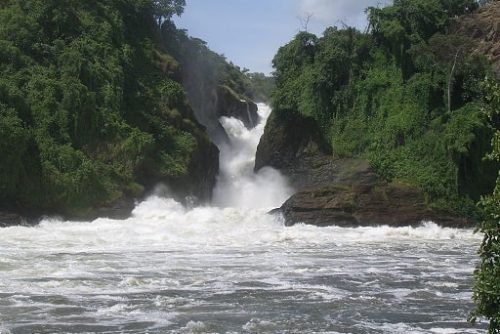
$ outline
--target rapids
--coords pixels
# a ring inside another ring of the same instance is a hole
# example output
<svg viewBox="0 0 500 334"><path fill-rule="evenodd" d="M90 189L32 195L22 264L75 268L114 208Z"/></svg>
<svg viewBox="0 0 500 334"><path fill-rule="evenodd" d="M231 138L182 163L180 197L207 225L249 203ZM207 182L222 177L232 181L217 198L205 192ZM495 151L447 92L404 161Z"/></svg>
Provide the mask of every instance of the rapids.
<svg viewBox="0 0 500 334"><path fill-rule="evenodd" d="M231 140L231 145L221 146L221 171L212 206L187 208L171 199L154 196L137 205L131 218L123 220L98 219L92 222L70 222L47 218L37 227L20 226L0 229L0 333L315 333L483 333L485 326L471 327L465 320L472 307L471 298L472 273L477 259L476 253L481 237L472 231L441 228L429 221L416 228L365 227L361 228L318 227L301 225L286 228L280 219L267 214L268 210L280 205L292 192L278 171L266 169L255 175L253 169L255 150L269 112L266 106L260 105L261 124L249 131L239 120L225 118L221 120Z"/></svg>

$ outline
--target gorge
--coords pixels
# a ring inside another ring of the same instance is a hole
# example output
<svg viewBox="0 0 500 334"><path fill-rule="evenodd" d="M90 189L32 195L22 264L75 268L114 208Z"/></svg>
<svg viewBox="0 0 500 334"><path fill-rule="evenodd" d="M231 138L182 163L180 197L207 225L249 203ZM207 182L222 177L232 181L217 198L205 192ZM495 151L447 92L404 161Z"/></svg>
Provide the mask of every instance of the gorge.
<svg viewBox="0 0 500 334"><path fill-rule="evenodd" d="M301 224L286 228L279 217L267 214L269 210L280 205L292 192L284 178L274 169L263 169L257 174L253 173L255 152L264 124L248 130L240 119L224 118L220 121L228 134L231 146L221 147L221 171L212 206L187 207L165 196L164 189L136 206L130 218L123 220L100 218L92 222L72 222L46 218L36 227L19 226L2 229L0 235L0 332L5 333L179 333L230 332L247 333L308 332L312 331L366 333L479 333L485 328L483 324L472 327L465 320L472 306L470 289L476 249L481 239L470 229L443 228L429 222L416 227L366 227L360 228L318 227ZM270 111L265 105L259 105L260 118L264 123Z"/></svg>
<svg viewBox="0 0 500 334"><path fill-rule="evenodd" d="M49 333L478 333L500 331L500 280L499 275L500 159L499 2L467 0L395 0L391 5L367 8L368 29L328 27L320 37L303 29L275 53L272 77L240 68L173 23L172 16L183 14L185 0L114 0L76 1L0 0L0 334Z"/></svg>

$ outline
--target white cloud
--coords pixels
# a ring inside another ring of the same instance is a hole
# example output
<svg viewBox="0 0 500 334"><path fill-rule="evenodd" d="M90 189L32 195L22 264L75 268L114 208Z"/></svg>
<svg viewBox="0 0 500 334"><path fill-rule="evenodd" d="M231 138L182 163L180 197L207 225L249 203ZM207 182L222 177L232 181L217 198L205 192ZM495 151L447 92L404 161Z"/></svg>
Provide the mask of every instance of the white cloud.
<svg viewBox="0 0 500 334"><path fill-rule="evenodd" d="M324 24L338 26L344 24L362 29L366 27L366 16L364 12L365 9L370 6L382 6L388 2L387 0L299 0L298 13L299 17L305 17L311 14L311 21L319 21Z"/></svg>

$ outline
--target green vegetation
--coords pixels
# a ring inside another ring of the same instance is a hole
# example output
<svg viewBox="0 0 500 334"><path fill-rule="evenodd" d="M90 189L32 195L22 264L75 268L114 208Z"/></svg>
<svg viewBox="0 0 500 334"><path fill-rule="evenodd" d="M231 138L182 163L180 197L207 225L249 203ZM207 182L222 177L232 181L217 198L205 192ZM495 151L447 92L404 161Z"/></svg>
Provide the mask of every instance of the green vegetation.
<svg viewBox="0 0 500 334"><path fill-rule="evenodd" d="M179 16L184 12L184 8L186 4L186 0L153 0L153 12L158 21L159 25L161 25L162 21L166 20L170 20L173 15L177 15Z"/></svg>
<svg viewBox="0 0 500 334"><path fill-rule="evenodd" d="M238 93L240 98L250 99L260 101L268 101L274 86L274 78L261 73L252 73L247 69L242 69L231 62L228 62L224 55L217 54L208 48L206 42L198 38L188 36L187 31L177 29L173 22L167 21L162 26L162 42L166 52L170 54L180 63L182 70L183 80L186 84L187 90L196 88L197 94L203 95L194 100L199 100L206 104L213 92L219 86L226 86Z"/></svg>
<svg viewBox="0 0 500 334"><path fill-rule="evenodd" d="M209 145L208 139L193 117L183 88L179 82L179 66L177 61L163 50L158 40L159 30L154 18L162 21L182 12L184 1L174 0L155 1L145 0L106 0L88 1L28 0L24 1L0 0L0 153L0 203L7 209L29 210L75 214L81 213L90 208L109 204L120 198L141 194L144 185L159 181L176 181L188 177L194 153Z"/></svg>
<svg viewBox="0 0 500 334"><path fill-rule="evenodd" d="M474 0L395 0L393 5L383 8L371 8L367 10L370 27L368 34L351 29L328 28L321 37L302 31L290 42L279 50L273 61L276 72L276 90L273 96L274 112L283 120L313 118L321 128L322 136L331 145L334 157L366 157L380 175L390 182L402 182L416 186L423 190L430 206L471 215L476 214L475 203L481 195L491 192L499 165L483 159L484 154L491 149L492 125L482 107L483 94L481 85L488 72L488 66L482 58L471 53L472 41L464 37L448 34L447 28L452 17L472 12L478 6Z"/></svg>
<svg viewBox="0 0 500 334"><path fill-rule="evenodd" d="M250 82L249 84L253 99L259 102L263 102L268 103L272 95L275 85L274 77L267 76L263 73L253 72L252 73L246 72L246 75Z"/></svg>
<svg viewBox="0 0 500 334"><path fill-rule="evenodd" d="M179 63L182 70L182 80L190 96L190 100L195 110L205 109L210 108L209 104L219 86L225 86L238 93L238 99L254 99L255 93L251 81L248 76L244 74L241 68L226 60L225 56L216 53L209 49L206 42L198 38L190 37L185 30L181 30L177 29L173 22L166 21L162 26L162 44L166 52L172 55Z"/></svg>
<svg viewBox="0 0 500 334"><path fill-rule="evenodd" d="M477 306L473 316L473 320L479 316L485 316L490 322L489 334L500 333L500 173L496 181L496 185L492 195L485 197L481 200L481 204L487 214L485 219L480 225L480 231L485 234L480 251L481 261L479 266L475 273L474 299ZM489 81L484 85L487 92L488 112L489 116L493 122L500 123L500 82ZM497 130L492 140L493 151L487 157L492 160L500 161L500 130Z"/></svg>

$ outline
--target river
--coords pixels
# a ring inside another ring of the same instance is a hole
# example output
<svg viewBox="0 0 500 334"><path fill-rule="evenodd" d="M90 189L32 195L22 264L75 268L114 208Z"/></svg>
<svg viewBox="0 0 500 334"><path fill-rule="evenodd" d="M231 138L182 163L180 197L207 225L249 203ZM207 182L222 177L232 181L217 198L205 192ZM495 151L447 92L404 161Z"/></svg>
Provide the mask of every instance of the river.
<svg viewBox="0 0 500 334"><path fill-rule="evenodd" d="M472 273L476 262L481 236L472 231L441 228L429 221L416 228L363 227L359 228L318 227L301 225L286 228L280 219L266 213L279 205L293 192L279 172L267 168L253 175L255 150L270 109L260 104L261 124L249 131L238 120L225 118L221 120L231 139L231 145L221 145L221 171L212 206L187 208L171 199L155 195L137 205L131 218L121 221L102 218L92 222L67 222L56 219L46 219L37 227L13 227L0 229L0 333L359 333L485 333L484 325L473 327L465 321L473 306L471 300Z"/></svg>

